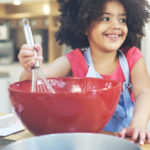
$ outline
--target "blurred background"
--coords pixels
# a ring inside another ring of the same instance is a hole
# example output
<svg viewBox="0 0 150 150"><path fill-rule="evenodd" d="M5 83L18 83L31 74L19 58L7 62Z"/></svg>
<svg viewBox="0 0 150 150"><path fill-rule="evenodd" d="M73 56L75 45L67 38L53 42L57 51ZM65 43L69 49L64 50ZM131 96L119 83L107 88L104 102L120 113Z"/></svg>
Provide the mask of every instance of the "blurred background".
<svg viewBox="0 0 150 150"><path fill-rule="evenodd" d="M18 62L17 56L20 49L21 45L25 43L25 41L22 24L22 18L26 17L29 19L33 34L35 42L38 43L38 42L42 44L44 52L44 65L50 63L58 57L66 53L71 50L66 45L60 46L55 40L55 34L59 26L58 18L60 14L58 10L58 5L56 0L0 0L0 112L11 112L12 110L9 101L8 91L7 89L9 84L18 81L20 73L21 73L22 69ZM149 51L150 45L150 23L146 24L144 31L146 35L139 43L139 47L142 51L144 55L149 74L150 74L150 49Z"/></svg>
<svg viewBox="0 0 150 150"><path fill-rule="evenodd" d="M8 64L13 62L17 62L17 56L20 48L23 43L25 43L24 35L22 25L22 18L26 17L27 18L29 19L33 33L35 42L38 43L38 42L42 43L42 44L44 51L44 61L47 62L51 62L57 57L61 55L61 47L55 41L54 35L57 30L59 25L58 20L59 14L58 9L58 5L55 0L0 0L0 64ZM11 55L8 57L9 53Z"/></svg>
<svg viewBox="0 0 150 150"><path fill-rule="evenodd" d="M22 69L18 62L17 56L20 49L21 45L25 43L25 41L22 24L22 18L28 18L31 26L35 43L41 43L44 51L43 53L44 57L44 64L50 63L55 59L65 53L64 46L59 46L55 39L55 34L59 26L58 19L59 15L58 6L56 0L0 0L0 112L6 112L6 113L11 111L11 107L9 104L9 98L7 89L9 84L18 81L20 73L21 73Z"/></svg>

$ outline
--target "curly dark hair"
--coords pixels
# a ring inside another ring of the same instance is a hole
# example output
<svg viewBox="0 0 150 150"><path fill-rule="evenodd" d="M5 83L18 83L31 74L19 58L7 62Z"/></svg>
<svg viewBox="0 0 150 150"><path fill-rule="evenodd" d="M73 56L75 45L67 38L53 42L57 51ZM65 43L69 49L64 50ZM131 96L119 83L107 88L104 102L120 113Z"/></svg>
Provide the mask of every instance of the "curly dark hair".
<svg viewBox="0 0 150 150"><path fill-rule="evenodd" d="M112 0L57 0L60 5L59 11L61 12L60 21L60 27L58 31L56 33L56 40L59 41L59 44L65 44L73 48L73 49L78 48L82 49L88 47L89 43L87 37L85 33L92 22L95 21L102 15L105 3L109 1L114 1ZM138 46L138 44L140 40L144 35L143 28L145 24L148 20L150 16L149 9L150 7L147 1L148 0L118 0L124 7L126 9L127 15L127 21L128 33L125 41L121 47L121 48L125 48L134 46Z"/></svg>

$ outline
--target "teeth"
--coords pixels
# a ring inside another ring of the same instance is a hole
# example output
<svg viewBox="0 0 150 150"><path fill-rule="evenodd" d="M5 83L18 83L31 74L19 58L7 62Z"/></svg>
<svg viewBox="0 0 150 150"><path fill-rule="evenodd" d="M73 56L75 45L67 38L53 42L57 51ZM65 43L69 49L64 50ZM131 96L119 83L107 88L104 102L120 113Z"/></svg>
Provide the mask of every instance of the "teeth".
<svg viewBox="0 0 150 150"><path fill-rule="evenodd" d="M120 36L118 35L108 35L109 37L114 38L118 38Z"/></svg>

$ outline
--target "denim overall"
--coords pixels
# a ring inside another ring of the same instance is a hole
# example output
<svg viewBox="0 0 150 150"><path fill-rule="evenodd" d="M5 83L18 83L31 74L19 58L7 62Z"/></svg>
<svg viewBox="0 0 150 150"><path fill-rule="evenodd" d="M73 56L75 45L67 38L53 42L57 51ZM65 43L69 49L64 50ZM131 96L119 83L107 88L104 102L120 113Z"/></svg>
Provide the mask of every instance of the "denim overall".
<svg viewBox="0 0 150 150"><path fill-rule="evenodd" d="M132 102L130 97L129 88L132 88L131 84L129 81L129 70L128 63L125 56L124 55L121 51L122 50L118 50L119 55L119 59L120 65L122 69L123 73L125 77L125 81L123 84L123 90L121 94L121 96L119 102L113 115L109 122L107 123L103 130L115 132L120 132L121 129L127 127L129 124L133 114L134 103ZM89 67L86 77L92 77L103 78L101 75L96 72L94 68L92 59L90 49L89 47L85 52L84 55L84 57Z"/></svg>

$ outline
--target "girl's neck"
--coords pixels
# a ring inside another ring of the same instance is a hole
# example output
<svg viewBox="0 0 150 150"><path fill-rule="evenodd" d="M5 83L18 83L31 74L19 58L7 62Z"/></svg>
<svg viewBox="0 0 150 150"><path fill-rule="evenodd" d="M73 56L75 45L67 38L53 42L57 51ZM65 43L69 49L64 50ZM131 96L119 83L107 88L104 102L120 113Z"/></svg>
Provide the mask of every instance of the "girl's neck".
<svg viewBox="0 0 150 150"><path fill-rule="evenodd" d="M117 66L118 62L117 51L108 52L94 49L91 49L91 54L94 67L96 71L100 74L107 75L111 75L115 70Z"/></svg>

